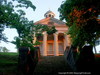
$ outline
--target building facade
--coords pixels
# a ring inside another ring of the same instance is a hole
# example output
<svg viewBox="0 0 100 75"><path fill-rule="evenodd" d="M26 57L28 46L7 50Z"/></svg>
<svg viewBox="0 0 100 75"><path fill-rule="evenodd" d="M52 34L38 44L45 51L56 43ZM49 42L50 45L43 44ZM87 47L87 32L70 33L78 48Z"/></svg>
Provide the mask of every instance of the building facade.
<svg viewBox="0 0 100 75"><path fill-rule="evenodd" d="M37 40L42 43L39 45L40 49L40 52L42 56L59 56L64 54L64 50L66 49L66 46L70 46L70 44L71 44L69 35L66 34L66 33L68 30L68 28L65 23L55 18L55 14L51 11L49 11L51 10L47 11L44 15L45 18L36 22L35 21L35 25L39 24L40 25L55 26L55 28L57 31L57 32L50 35L49 34L48 35L46 31L42 33L43 35L43 37L40 37L42 38ZM37 36L36 38L35 36L34 41L36 41Z"/></svg>

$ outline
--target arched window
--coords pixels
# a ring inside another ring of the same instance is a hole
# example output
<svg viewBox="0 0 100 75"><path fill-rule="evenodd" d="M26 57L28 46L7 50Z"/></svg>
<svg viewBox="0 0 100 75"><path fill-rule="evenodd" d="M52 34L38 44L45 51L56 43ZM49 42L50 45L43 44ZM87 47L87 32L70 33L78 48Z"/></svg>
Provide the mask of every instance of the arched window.
<svg viewBox="0 0 100 75"><path fill-rule="evenodd" d="M51 13L50 15L49 13L49 17L52 17Z"/></svg>

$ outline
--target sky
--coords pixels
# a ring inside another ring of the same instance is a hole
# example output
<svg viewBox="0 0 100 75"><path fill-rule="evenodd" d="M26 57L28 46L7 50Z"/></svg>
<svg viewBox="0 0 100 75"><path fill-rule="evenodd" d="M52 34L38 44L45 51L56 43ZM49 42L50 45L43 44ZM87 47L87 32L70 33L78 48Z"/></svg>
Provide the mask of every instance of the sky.
<svg viewBox="0 0 100 75"><path fill-rule="evenodd" d="M34 20L34 22L44 18L44 14L49 10L53 11L56 15L56 16L54 17L59 18L59 14L58 9L60 6L62 2L63 1L65 0L31 0L34 5L36 6L36 9L33 13L30 9L30 11L26 10L27 14L28 12L27 16L28 16L30 20ZM30 15L29 16L29 14L30 14Z"/></svg>
<svg viewBox="0 0 100 75"><path fill-rule="evenodd" d="M36 10L34 12L31 8L25 9L24 8L22 9L26 12L26 16L24 17L26 17L30 20L33 20L35 22L40 20L44 18L44 14L49 10L50 10L55 13L56 17L55 15L55 18L59 19L59 14L58 9L60 6L62 2L63 1L65 0L30 0L33 4L34 5L36 6ZM17 31L15 29L11 29L7 28L8 29L4 29L6 30L2 33L5 33L8 38L8 41L13 41L15 36L18 36ZM9 50L11 51L9 52L17 52L17 49L15 48L16 46L14 44L2 42L1 41L0 46L5 47Z"/></svg>

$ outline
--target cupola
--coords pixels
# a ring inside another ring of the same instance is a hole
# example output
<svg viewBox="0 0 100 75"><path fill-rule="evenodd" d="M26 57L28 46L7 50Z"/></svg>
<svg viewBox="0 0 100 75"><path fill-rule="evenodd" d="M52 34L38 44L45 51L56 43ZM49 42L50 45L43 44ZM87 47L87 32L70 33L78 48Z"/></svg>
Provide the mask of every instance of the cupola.
<svg viewBox="0 0 100 75"><path fill-rule="evenodd" d="M53 18L54 16L55 18L55 14L51 11L50 10L48 11L44 14L44 17L48 18L49 17Z"/></svg>

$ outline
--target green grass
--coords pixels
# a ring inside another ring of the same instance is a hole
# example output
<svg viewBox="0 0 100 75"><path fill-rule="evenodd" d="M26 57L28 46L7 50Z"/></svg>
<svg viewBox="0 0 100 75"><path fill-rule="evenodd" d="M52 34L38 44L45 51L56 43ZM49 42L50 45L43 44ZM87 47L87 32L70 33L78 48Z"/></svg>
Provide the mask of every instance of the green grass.
<svg viewBox="0 0 100 75"><path fill-rule="evenodd" d="M18 53L4 53L0 52L0 63L6 64L9 63L17 63L18 57Z"/></svg>
<svg viewBox="0 0 100 75"><path fill-rule="evenodd" d="M18 61L17 63L18 59L18 53L6 53L0 52L0 72L4 73L8 73L9 72L10 73L11 72L15 73L17 70L16 71L17 67Z"/></svg>
<svg viewBox="0 0 100 75"><path fill-rule="evenodd" d="M0 55L8 55L13 56L18 55L18 53L10 52L0 52Z"/></svg>

